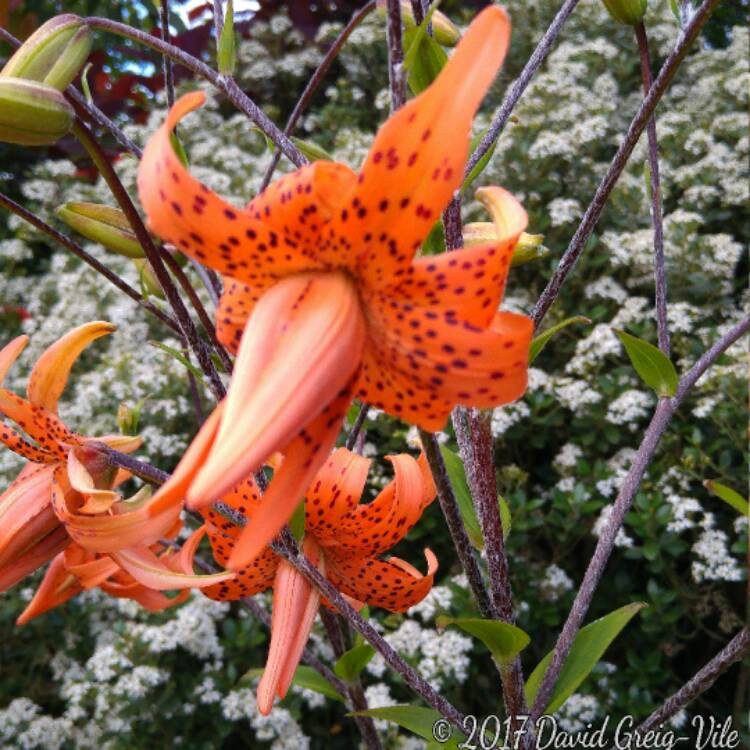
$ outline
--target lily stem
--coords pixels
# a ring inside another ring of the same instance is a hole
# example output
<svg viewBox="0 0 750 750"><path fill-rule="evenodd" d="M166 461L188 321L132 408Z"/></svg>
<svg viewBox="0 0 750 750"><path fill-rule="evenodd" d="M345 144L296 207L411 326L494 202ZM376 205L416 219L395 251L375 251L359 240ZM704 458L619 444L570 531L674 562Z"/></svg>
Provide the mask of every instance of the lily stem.
<svg viewBox="0 0 750 750"><path fill-rule="evenodd" d="M578 227L560 261L555 272L540 296L532 312L531 316L537 329L559 294L562 286L578 260L602 213L604 208L642 133L680 64L720 0L704 0L691 17L689 22L682 30L675 45L648 92L642 101L619 147L597 189Z"/></svg>
<svg viewBox="0 0 750 750"><path fill-rule="evenodd" d="M669 357L670 349L670 338L667 314L667 283L665 269L663 222L657 136L655 114L651 114L647 124L648 152L648 161L650 173L651 203L651 213L654 235L654 255L655 301L659 349ZM647 95L653 83L653 78L645 24L641 21L635 27L635 34L638 45L644 94Z"/></svg>

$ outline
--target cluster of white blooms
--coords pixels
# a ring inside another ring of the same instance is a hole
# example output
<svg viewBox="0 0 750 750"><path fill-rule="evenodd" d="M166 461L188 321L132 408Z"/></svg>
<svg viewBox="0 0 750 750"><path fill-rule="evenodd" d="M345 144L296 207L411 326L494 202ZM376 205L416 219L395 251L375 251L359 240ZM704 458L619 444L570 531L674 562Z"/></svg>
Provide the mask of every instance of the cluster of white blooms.
<svg viewBox="0 0 750 750"><path fill-rule="evenodd" d="M577 200L568 198L558 198L550 202L547 207L549 212L550 220L552 226L558 226L571 223L579 220L582 214L583 210L580 204Z"/></svg>
<svg viewBox="0 0 750 750"><path fill-rule="evenodd" d="M310 739L302 731L299 725L287 710L276 705L272 709L268 716L263 716L258 709L254 690L247 688L242 688L228 693L221 702L223 716L230 721L247 721L255 732L256 738L261 741L270 742L271 750L307 750L310 746Z"/></svg>
<svg viewBox="0 0 750 750"><path fill-rule="evenodd" d="M596 488L600 494L607 498L612 497L619 487L626 475L636 453L635 449L629 448L623 448L607 462L607 467L613 474L606 479L597 481Z"/></svg>
<svg viewBox="0 0 750 750"><path fill-rule="evenodd" d="M585 287L584 294L589 299L593 299L598 298L612 300L622 305L628 299L628 292L616 281L608 276L603 276Z"/></svg>
<svg viewBox="0 0 750 750"><path fill-rule="evenodd" d="M603 359L608 356L617 355L621 352L621 344L609 325L599 324L594 327L589 335L577 343L574 356L568 363L565 369L568 374L579 376L585 376L592 368L600 366ZM580 380L576 382L585 382L585 380Z"/></svg>
<svg viewBox="0 0 750 750"><path fill-rule="evenodd" d="M548 601L555 601L566 592L573 588L573 581L562 568L555 564L551 564L545 570L539 584L539 589L541 597Z"/></svg>
<svg viewBox="0 0 750 750"><path fill-rule="evenodd" d="M655 400L652 395L641 390L629 389L622 393L613 401L609 405L605 419L613 424L622 425L627 425L631 431L637 429L639 421L648 416Z"/></svg>
<svg viewBox="0 0 750 750"><path fill-rule="evenodd" d="M666 500L672 507L672 519L667 526L667 530L676 533L695 527L696 521L695 514L704 512L700 502L694 498L671 494L666 496Z"/></svg>
<svg viewBox="0 0 750 750"><path fill-rule="evenodd" d="M161 625L150 625L139 623L129 624L130 633L144 642L151 653L156 654L181 648L201 659L220 659L223 655L223 649L220 643L217 631L217 622L229 611L229 603L212 600L202 596L195 596L185 605L177 609L174 618Z"/></svg>
<svg viewBox="0 0 750 750"><path fill-rule="evenodd" d="M503 435L514 425L520 422L530 415L531 411L527 404L522 401L517 401L510 404L496 408L493 412L491 424L492 433L494 437L499 437Z"/></svg>
<svg viewBox="0 0 750 750"><path fill-rule="evenodd" d="M410 616L418 615L425 622L432 621L436 615L442 612L448 611L453 599L453 593L448 586L439 586L435 585L430 591L423 600L410 608L409 612Z"/></svg>
<svg viewBox="0 0 750 750"><path fill-rule="evenodd" d="M691 566L692 577L697 583L713 580L738 581L743 579L743 569L736 559L732 557L728 549L729 541L728 533L712 527L712 518L709 513L704 520L704 529L691 549L696 557Z"/></svg>
<svg viewBox="0 0 750 750"><path fill-rule="evenodd" d="M583 695L579 693L573 693L555 715L557 721L560 728L571 734L585 730L586 726L599 718L601 711L600 701L594 695Z"/></svg>
<svg viewBox="0 0 750 750"><path fill-rule="evenodd" d="M560 450L553 461L553 465L560 474L567 474L570 470L575 469L578 461L583 457L584 453L580 446L570 443L566 443Z"/></svg>

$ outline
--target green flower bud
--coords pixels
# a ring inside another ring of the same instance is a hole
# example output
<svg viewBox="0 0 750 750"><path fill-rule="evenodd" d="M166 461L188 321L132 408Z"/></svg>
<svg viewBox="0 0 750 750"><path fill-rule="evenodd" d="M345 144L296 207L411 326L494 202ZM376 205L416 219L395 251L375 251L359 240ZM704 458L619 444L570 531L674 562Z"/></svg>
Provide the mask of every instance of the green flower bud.
<svg viewBox="0 0 750 750"><path fill-rule="evenodd" d="M33 81L9 77L0 77L0 141L22 145L46 145L53 144L70 131L75 118L74 111L58 90Z"/></svg>
<svg viewBox="0 0 750 750"><path fill-rule="evenodd" d="M648 0L602 0L609 13L614 20L625 25L634 26L641 22L647 9Z"/></svg>
<svg viewBox="0 0 750 750"><path fill-rule="evenodd" d="M139 273L142 290L145 296L153 295L164 300L165 295L149 261L144 258L137 258L132 261Z"/></svg>
<svg viewBox="0 0 750 750"><path fill-rule="evenodd" d="M517 241L511 261L511 266L517 266L545 257L550 253L549 249L541 244L544 239L543 235L534 235L523 232ZM490 243L497 240L497 231L494 222L476 222L466 224L463 229L463 242L465 247L481 244Z"/></svg>
<svg viewBox="0 0 750 750"><path fill-rule="evenodd" d="M64 90L74 79L87 59L91 48L91 38L90 31L81 18L71 14L63 14L49 20L33 33L14 54L0 72L0 76L20 78L40 82L60 91Z"/></svg>
<svg viewBox="0 0 750 750"><path fill-rule="evenodd" d="M110 206L84 202L71 202L62 205L56 209L57 215L68 225L88 239L99 243L116 253L131 258L142 258L144 253L125 215L120 209Z"/></svg>
<svg viewBox="0 0 750 750"><path fill-rule="evenodd" d="M433 38L441 45L447 47L454 47L462 37L459 29L449 18L436 9L432 14L430 21L432 28ZM416 28L416 22L410 0L401 0L401 15L403 24L407 28ZM377 0L377 9L384 17L387 5L387 0Z"/></svg>

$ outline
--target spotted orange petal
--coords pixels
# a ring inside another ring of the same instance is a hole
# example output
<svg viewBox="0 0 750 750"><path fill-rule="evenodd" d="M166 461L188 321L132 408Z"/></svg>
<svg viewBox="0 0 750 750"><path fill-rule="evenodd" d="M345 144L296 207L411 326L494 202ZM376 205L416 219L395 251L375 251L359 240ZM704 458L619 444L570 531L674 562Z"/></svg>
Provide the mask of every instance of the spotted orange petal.
<svg viewBox="0 0 750 750"><path fill-rule="evenodd" d="M265 286L287 274L322 267L317 257L321 226L329 217L340 195L347 192L357 177L346 166L332 162L318 161L281 178L243 209L228 204L190 174L175 155L170 139L171 131L184 116L204 104L205 96L202 92L193 92L180 98L171 109L165 122L149 141L140 164L138 176L139 197L148 217L149 228L163 240L173 244L198 261L240 281Z"/></svg>
<svg viewBox="0 0 750 750"><path fill-rule="evenodd" d="M29 337L25 335L21 335L12 340L0 350L0 384L3 382L8 372L20 354L28 343Z"/></svg>
<svg viewBox="0 0 750 750"><path fill-rule="evenodd" d="M435 488L423 458L421 464L406 453L387 457L394 467L395 477L379 494L375 500L368 504L360 504L339 520L331 535L340 547L357 555L374 555L389 549L400 541L420 518L425 508L435 498Z"/></svg>
<svg viewBox="0 0 750 750"><path fill-rule="evenodd" d="M195 507L215 500L260 466L273 452L283 448L290 436L309 426L320 414L322 406L333 401L350 380L359 365L364 338L364 325L355 286L342 273L296 274L276 284L256 305L242 340L225 404L224 414L211 452L188 490L188 500ZM295 497L287 500L286 504L300 499L305 483ZM306 482L315 476L306 474Z"/></svg>
<svg viewBox="0 0 750 750"><path fill-rule="evenodd" d="M361 601L395 612L403 612L423 599L431 589L438 564L434 555L429 549L425 549L425 555L428 565L427 573L423 576L411 566L395 557L386 562L370 556L352 557L331 552L327 554L327 578L342 592Z"/></svg>
<svg viewBox="0 0 750 750"><path fill-rule="evenodd" d="M229 277L224 277L224 289L216 311L216 332L218 340L233 354L237 354L244 329L251 313L263 290L262 288L253 287L234 280Z"/></svg>
<svg viewBox="0 0 750 750"><path fill-rule="evenodd" d="M229 568L234 570L241 569L262 553L289 519L301 500L307 488L333 448L351 398L351 391L345 387L325 409L283 449L284 460L264 494L253 519L242 531L235 548L229 559Z"/></svg>
<svg viewBox="0 0 750 750"><path fill-rule="evenodd" d="M306 533L314 535L323 546L328 538L334 538L341 519L358 504L364 488L371 462L372 461L344 448L338 448L331 455L325 465L321 468L307 492L305 505L306 517L305 527Z"/></svg>
<svg viewBox="0 0 750 750"><path fill-rule="evenodd" d="M508 47L510 25L505 11L492 5L478 15L466 32L449 61L431 86L396 112L379 130L361 172L358 185L341 208L330 230L332 236L345 237L352 246L360 250L358 273L365 282L376 287L391 283L405 274L416 251L462 181L469 145L472 122L484 95L499 70Z"/></svg>

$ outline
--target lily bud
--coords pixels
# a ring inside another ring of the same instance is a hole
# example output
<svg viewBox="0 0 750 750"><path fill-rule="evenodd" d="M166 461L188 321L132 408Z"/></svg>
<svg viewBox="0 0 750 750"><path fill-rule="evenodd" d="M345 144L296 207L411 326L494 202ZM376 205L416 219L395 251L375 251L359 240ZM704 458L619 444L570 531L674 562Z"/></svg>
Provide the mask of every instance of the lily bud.
<svg viewBox="0 0 750 750"><path fill-rule="evenodd" d="M647 9L648 0L602 0L611 17L616 21L625 25L634 26L641 22Z"/></svg>
<svg viewBox="0 0 750 750"><path fill-rule="evenodd" d="M506 236L508 223L513 221L513 213L508 209L514 205L503 198L508 194L500 188L494 187L484 187L476 190L475 197L491 215L493 222L481 222L465 225L463 232L463 238L465 246L496 241L501 237ZM511 266L517 266L545 256L549 253L549 249L542 245L543 235L534 235L523 232L518 236L511 262Z"/></svg>
<svg viewBox="0 0 750 750"><path fill-rule="evenodd" d="M53 144L69 132L73 124L75 116L72 108L58 90L36 82L18 78L0 77L0 141L28 146Z"/></svg>
<svg viewBox="0 0 750 750"><path fill-rule="evenodd" d="M99 243L116 253L131 258L142 258L144 253L125 215L120 209L105 205L83 202L70 202L60 206L56 210L57 215L68 225L88 239Z"/></svg>
<svg viewBox="0 0 750 750"><path fill-rule="evenodd" d="M73 81L88 57L91 47L91 35L88 27L81 18L72 14L63 14L49 20L33 33L13 55L0 73L0 76L16 77L43 83L59 91L63 90Z"/></svg>
<svg viewBox="0 0 750 750"><path fill-rule="evenodd" d="M433 37L441 46L451 47L455 46L461 38L461 33L459 29L449 18L436 9L432 14L430 21L432 28ZM410 0L401 0L401 13L402 21L407 29L416 27L416 22ZM385 15L387 3L387 0L377 0L377 7L381 15Z"/></svg>
<svg viewBox="0 0 750 750"><path fill-rule="evenodd" d="M147 259L138 258L133 261L138 270L142 287L146 293L164 299L164 293L154 272L153 269Z"/></svg>

